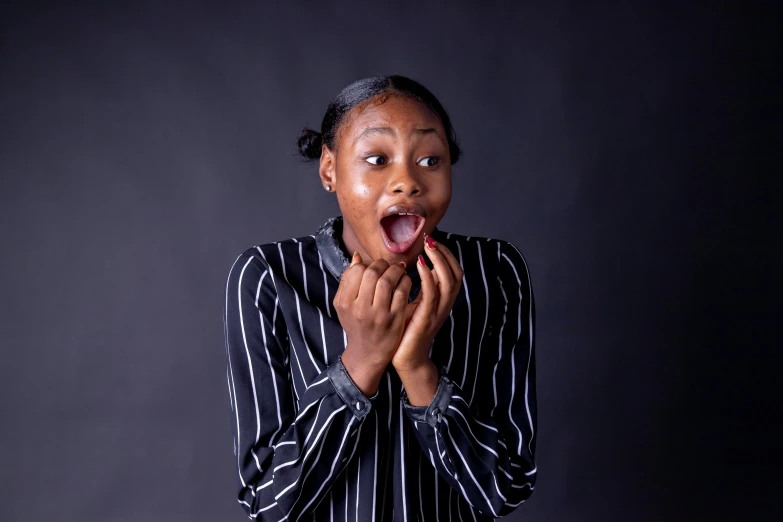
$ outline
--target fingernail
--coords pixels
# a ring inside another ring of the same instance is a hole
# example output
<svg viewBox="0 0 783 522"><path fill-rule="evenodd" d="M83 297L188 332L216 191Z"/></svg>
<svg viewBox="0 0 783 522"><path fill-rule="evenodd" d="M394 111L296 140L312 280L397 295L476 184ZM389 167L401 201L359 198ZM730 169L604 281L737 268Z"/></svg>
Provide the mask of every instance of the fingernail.
<svg viewBox="0 0 783 522"><path fill-rule="evenodd" d="M430 235L426 235L425 238L427 245L430 249L435 249L435 241Z"/></svg>
<svg viewBox="0 0 783 522"><path fill-rule="evenodd" d="M423 256L423 255L420 254L418 257L418 259L419 263L423 266L426 266L425 260Z"/></svg>
<svg viewBox="0 0 783 522"><path fill-rule="evenodd" d="M403 269L406 269L407 267L406 263L402 261L401 262L400 260L399 265L401 265Z"/></svg>
<svg viewBox="0 0 783 522"><path fill-rule="evenodd" d="M351 261L351 265L361 262L361 257L358 251L354 251Z"/></svg>

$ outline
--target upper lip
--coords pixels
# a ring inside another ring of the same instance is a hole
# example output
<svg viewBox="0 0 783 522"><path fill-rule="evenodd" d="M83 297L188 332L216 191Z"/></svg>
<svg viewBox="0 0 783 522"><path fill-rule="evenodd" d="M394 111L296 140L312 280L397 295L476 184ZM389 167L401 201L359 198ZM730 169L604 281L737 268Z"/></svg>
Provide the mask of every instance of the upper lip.
<svg viewBox="0 0 783 522"><path fill-rule="evenodd" d="M397 204L399 205L394 205L386 209L382 214L381 219L391 215L400 214L413 214L421 217L426 219L426 212L423 207L417 204Z"/></svg>

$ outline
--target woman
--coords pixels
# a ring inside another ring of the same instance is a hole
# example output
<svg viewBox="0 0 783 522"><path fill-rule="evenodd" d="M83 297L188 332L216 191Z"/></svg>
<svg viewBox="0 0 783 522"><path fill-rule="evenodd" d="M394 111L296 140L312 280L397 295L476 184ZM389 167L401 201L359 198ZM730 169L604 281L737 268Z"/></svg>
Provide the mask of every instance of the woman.
<svg viewBox="0 0 783 522"><path fill-rule="evenodd" d="M314 234L250 247L236 259L228 275L224 316L228 376L240 503L250 518L272 521L287 520L488 520L509 514L532 494L536 480L535 447L536 420L533 295L526 263L516 246L504 240L447 233L437 228L451 201L451 167L460 155L449 117L437 99L423 85L402 76L365 78L346 87L328 106L320 132L304 129L298 139L299 150L307 159L319 161L319 175L325 190L336 193L342 215L329 218Z"/></svg>

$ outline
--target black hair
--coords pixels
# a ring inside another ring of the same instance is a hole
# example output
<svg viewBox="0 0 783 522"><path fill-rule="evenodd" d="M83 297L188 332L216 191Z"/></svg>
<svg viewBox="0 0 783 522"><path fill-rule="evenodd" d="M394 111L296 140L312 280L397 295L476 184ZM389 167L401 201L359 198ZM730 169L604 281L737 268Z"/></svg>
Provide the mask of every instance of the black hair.
<svg viewBox="0 0 783 522"><path fill-rule="evenodd" d="M439 117L445 129L451 164L458 162L460 151L449 116L437 98L424 86L412 79L398 75L369 77L356 81L343 89L329 104L323 119L320 133L305 126L299 133L297 143L299 152L308 162L320 159L322 146L325 143L329 149L335 150L335 140L337 129L347 113L358 105L380 94L386 93L401 95L422 102Z"/></svg>

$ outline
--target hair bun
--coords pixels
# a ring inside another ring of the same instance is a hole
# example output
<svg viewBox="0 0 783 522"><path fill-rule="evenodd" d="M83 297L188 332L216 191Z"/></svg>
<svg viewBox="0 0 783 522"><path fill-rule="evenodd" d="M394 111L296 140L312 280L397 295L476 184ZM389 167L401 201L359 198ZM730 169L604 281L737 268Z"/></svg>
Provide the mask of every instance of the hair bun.
<svg viewBox="0 0 783 522"><path fill-rule="evenodd" d="M297 141L298 152L308 161L313 161L319 159L321 155L322 145L322 134L312 129L305 127L299 133Z"/></svg>

